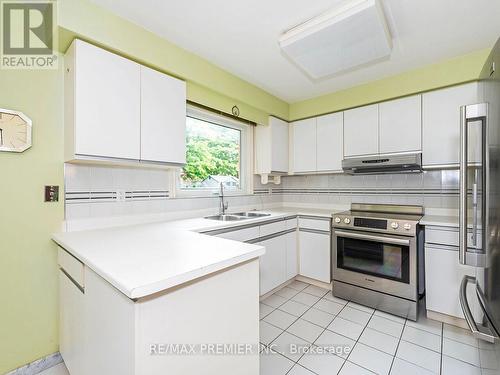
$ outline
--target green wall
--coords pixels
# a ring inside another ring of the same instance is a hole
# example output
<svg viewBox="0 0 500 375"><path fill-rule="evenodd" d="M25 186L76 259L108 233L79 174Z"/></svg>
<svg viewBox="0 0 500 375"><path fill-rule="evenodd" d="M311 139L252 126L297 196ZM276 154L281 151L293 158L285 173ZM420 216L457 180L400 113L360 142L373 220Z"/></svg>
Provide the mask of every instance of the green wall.
<svg viewBox="0 0 500 375"><path fill-rule="evenodd" d="M383 79L311 99L290 104L289 119L295 120L337 111L404 96L467 82L477 80L484 64L491 49L484 49L460 57L406 72Z"/></svg>
<svg viewBox="0 0 500 375"><path fill-rule="evenodd" d="M0 293L2 301L0 311L0 374L54 352L58 351L58 326L56 246L51 242L50 233L60 230L64 211L63 202L43 203L43 186L52 184L63 186L63 154L62 71L17 71L0 70L0 107L22 111L33 120L33 147L20 154L0 152Z"/></svg>

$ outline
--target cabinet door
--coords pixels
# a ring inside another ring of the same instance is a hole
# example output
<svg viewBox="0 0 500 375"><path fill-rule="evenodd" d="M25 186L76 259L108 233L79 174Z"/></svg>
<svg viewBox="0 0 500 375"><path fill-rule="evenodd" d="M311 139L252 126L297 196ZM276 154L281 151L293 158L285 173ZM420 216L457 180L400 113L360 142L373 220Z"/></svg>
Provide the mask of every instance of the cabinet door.
<svg viewBox="0 0 500 375"><path fill-rule="evenodd" d="M80 375L85 374L85 347L84 347L86 331L86 322L84 314L85 307L84 300L84 295L72 281L60 269L59 274L59 296L60 300L59 317L59 349L64 358L65 363L71 374Z"/></svg>
<svg viewBox="0 0 500 375"><path fill-rule="evenodd" d="M331 267L330 256L330 236L326 234L308 232L304 231L299 231L299 238L300 263L299 272L301 275L327 283L331 281L330 277L331 277L330 271Z"/></svg>
<svg viewBox="0 0 500 375"><path fill-rule="evenodd" d="M421 95L417 95L396 100L387 101L379 104L379 121L380 143L380 153L391 153L413 151L421 151L421 135L422 131L421 110Z"/></svg>
<svg viewBox="0 0 500 375"><path fill-rule="evenodd" d="M297 230L286 234L286 281L294 277L298 274L298 261L297 240Z"/></svg>
<svg viewBox="0 0 500 375"><path fill-rule="evenodd" d="M425 250L425 275L426 297L426 309L464 319L459 300L459 290L460 284L464 275L476 276L476 269L473 267L459 264L458 257L458 247L456 251L439 247L426 245ZM478 320L480 316L480 309L474 292L474 288L469 288L467 291L468 300L475 319Z"/></svg>
<svg viewBox="0 0 500 375"><path fill-rule="evenodd" d="M423 166L444 165L458 165L460 152L460 106L478 103L480 100L478 83L471 83L463 85L435 91L423 94L422 104L423 122ZM479 141L480 137L472 130L469 133L471 144L473 140ZM469 148L472 154L478 154L474 152L474 147L470 145Z"/></svg>
<svg viewBox="0 0 500 375"><path fill-rule="evenodd" d="M377 154L379 150L378 104L375 104L344 111L344 156L348 157L352 156Z"/></svg>
<svg viewBox="0 0 500 375"><path fill-rule="evenodd" d="M293 132L293 171L297 173L310 172L316 172L316 118L292 122Z"/></svg>
<svg viewBox="0 0 500 375"><path fill-rule="evenodd" d="M317 171L342 171L343 147L343 113L335 113L330 115L322 116L317 118Z"/></svg>
<svg viewBox="0 0 500 375"><path fill-rule="evenodd" d="M286 240L284 235L266 240L258 243L266 248L266 253L260 257L260 295L264 294L286 281Z"/></svg>
<svg viewBox="0 0 500 375"><path fill-rule="evenodd" d="M75 72L74 95L75 111L74 115L75 127L75 154L90 156L130 159L140 160L140 65L134 62L84 42L77 39L75 47Z"/></svg>
<svg viewBox="0 0 500 375"><path fill-rule="evenodd" d="M276 172L287 173L289 169L289 126L288 122L272 117L270 117L271 137L272 142L270 146L271 148L271 171Z"/></svg>
<svg viewBox="0 0 500 375"><path fill-rule="evenodd" d="M186 129L186 86L184 82L141 65L141 135L140 139L142 160L170 163L184 164L186 155L185 137Z"/></svg>

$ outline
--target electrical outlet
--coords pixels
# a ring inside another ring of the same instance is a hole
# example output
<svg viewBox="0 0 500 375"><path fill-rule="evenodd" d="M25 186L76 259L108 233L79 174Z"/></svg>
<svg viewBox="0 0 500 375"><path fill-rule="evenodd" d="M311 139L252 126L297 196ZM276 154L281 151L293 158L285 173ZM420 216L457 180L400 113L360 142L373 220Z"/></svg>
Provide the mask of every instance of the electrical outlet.
<svg viewBox="0 0 500 375"><path fill-rule="evenodd" d="M116 193L116 197L117 201L122 202L126 200L126 195L124 190L117 190Z"/></svg>

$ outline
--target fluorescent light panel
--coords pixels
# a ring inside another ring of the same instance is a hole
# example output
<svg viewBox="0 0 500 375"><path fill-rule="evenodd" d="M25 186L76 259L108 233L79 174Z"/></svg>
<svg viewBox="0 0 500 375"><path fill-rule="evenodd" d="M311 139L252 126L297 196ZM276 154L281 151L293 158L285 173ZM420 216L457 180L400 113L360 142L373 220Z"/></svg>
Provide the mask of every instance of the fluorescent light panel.
<svg viewBox="0 0 500 375"><path fill-rule="evenodd" d="M279 43L284 53L302 70L313 79L319 79L385 59L391 54L392 42L379 0L354 0L328 12L312 19L288 31L280 38Z"/></svg>

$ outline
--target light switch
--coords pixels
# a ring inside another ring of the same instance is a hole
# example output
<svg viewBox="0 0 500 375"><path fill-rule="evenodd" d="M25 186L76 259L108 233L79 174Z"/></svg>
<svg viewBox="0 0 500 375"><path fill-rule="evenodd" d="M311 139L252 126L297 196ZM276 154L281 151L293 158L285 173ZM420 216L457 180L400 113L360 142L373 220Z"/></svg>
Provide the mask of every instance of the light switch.
<svg viewBox="0 0 500 375"><path fill-rule="evenodd" d="M45 202L58 202L59 194L59 186L53 185L49 185L51 186L45 186L45 190L44 199Z"/></svg>

